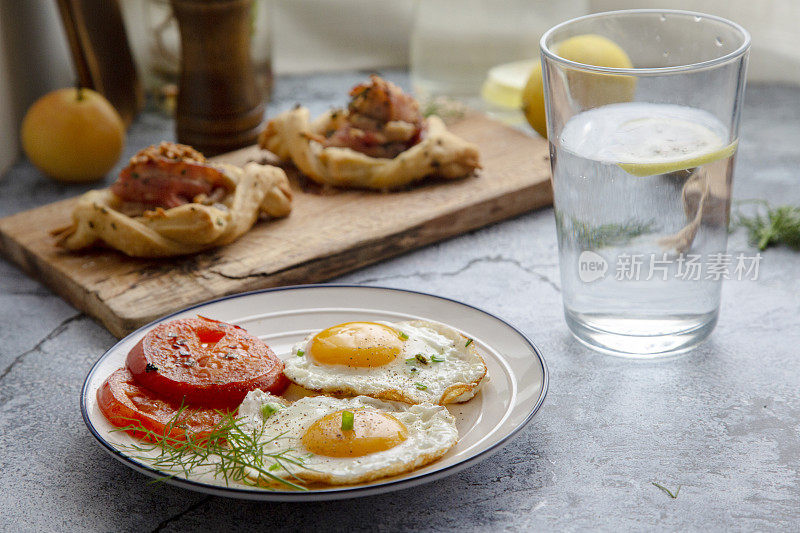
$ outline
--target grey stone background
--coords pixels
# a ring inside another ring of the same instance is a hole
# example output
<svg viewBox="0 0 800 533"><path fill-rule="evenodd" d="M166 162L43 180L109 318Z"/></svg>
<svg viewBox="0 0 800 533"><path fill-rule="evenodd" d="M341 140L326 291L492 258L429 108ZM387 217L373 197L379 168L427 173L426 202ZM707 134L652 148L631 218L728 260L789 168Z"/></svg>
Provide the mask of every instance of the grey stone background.
<svg viewBox="0 0 800 533"><path fill-rule="evenodd" d="M515 324L540 346L551 370L551 388L542 411L517 438L489 460L449 478L417 488L358 500L297 504L256 503L208 496L172 487L148 484L148 479L112 459L92 439L79 413L79 390L90 365L115 341L109 333L3 259L0 265L0 531L355 530L686 530L800 530L800 255L782 247L765 251L758 280L726 282L719 324L710 339L687 356L660 362L636 362L595 354L570 337L563 320L552 209L543 209L344 276L334 281L406 288L431 292L477 305ZM776 203L800 203L800 87L750 86L747 93L734 189L736 198L764 198ZM0 215L6 215L79 193L90 187L56 185L21 159L0 182ZM299 102L309 104L314 113L344 102L344 93L363 73L279 78L270 114ZM142 115L130 130L126 158L144 145L173 137L171 123L154 112ZM729 250L752 252L741 229L732 235ZM651 484L654 480L680 492L674 500ZM389 78L407 86L405 73L390 71Z"/></svg>

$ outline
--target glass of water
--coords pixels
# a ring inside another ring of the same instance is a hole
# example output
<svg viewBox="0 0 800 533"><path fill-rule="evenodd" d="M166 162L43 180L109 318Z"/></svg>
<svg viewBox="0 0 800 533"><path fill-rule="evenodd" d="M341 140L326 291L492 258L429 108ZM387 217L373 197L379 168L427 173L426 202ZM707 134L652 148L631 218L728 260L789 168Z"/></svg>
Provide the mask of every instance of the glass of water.
<svg viewBox="0 0 800 533"><path fill-rule="evenodd" d="M687 351L708 336L717 322L722 280L753 267L726 253L733 171L750 38L743 28L719 17L674 10L631 10L595 14L568 21L549 30L540 39L565 316L570 330L584 344L607 353L637 357L657 357ZM574 50L585 35L591 35L589 49L618 46L629 57L631 68L598 67L576 62L559 55L561 50Z"/></svg>

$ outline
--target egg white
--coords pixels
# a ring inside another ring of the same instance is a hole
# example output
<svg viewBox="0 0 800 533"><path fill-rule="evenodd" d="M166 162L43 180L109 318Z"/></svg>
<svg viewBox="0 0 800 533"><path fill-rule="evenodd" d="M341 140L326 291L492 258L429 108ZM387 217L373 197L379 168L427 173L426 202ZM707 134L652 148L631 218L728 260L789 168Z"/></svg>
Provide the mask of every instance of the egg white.
<svg viewBox="0 0 800 533"><path fill-rule="evenodd" d="M291 450L290 455L302 461L302 466L286 462L268 473L294 481L298 478L306 482L336 485L360 483L412 471L441 457L457 443L458 435L454 418L444 407L431 404L408 405L396 402L387 402L363 396L344 399L321 396L302 398L290 404L281 398L257 390L249 392L237 412L245 431L258 431L265 455ZM376 410L391 414L408 429L407 439L393 448L359 457L328 457L311 453L303 446L302 437L313 423L324 416L345 409L350 410L359 409ZM247 476L261 484L271 484L251 468ZM269 403L278 410L264 418L261 407ZM264 464L270 467L268 458Z"/></svg>
<svg viewBox="0 0 800 533"><path fill-rule="evenodd" d="M402 353L391 363L377 367L359 367L319 364L309 354L311 341L318 332L314 332L293 347L292 353L285 362L284 374L292 381L305 388L320 392L347 395L360 395L415 404L427 402L441 404L467 401L475 395L481 382L486 375L486 365L472 342L451 327L431 321L416 320L396 323L379 322L409 336L403 343ZM419 354L428 362L406 362ZM445 360L441 362L433 362L432 356ZM305 355L297 356L301 350Z"/></svg>

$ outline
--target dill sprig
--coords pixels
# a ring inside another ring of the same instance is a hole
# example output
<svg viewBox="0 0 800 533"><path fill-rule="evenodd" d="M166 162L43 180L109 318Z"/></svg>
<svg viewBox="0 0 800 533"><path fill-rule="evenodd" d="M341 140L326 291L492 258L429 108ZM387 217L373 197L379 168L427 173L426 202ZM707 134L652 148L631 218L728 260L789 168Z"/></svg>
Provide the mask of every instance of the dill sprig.
<svg viewBox="0 0 800 533"><path fill-rule="evenodd" d="M758 204L755 213L749 216L738 212L735 222L737 226L746 228L750 242L762 251L771 246L782 244L796 250L800 250L800 206L788 205L773 207L765 200L744 200L736 204Z"/></svg>
<svg viewBox="0 0 800 533"><path fill-rule="evenodd" d="M143 426L139 419L125 418L131 422L128 426L116 428L111 432L133 432L146 442L120 446L134 453L133 457L169 474L155 481L164 481L181 474L186 478L193 474L212 473L215 478L224 480L227 486L234 482L250 486L258 486L271 490L270 484L275 483L297 490L308 490L302 485L303 481L292 472L292 467L308 468L303 465L304 459L292 454L291 448L275 453L264 453L264 446L285 436L281 434L262 442L264 425L249 432L241 425L242 418L227 412L218 411L222 419L211 430L196 434L185 431L175 432L180 426L186 407L182 405L166 425L162 434ZM280 469L284 470L295 482L272 473Z"/></svg>
<svg viewBox="0 0 800 533"><path fill-rule="evenodd" d="M578 246L584 249L595 249L613 245L626 244L635 238L653 231L655 227L654 220L646 221L631 220L616 224L605 224L593 226L574 217L570 217L569 226L565 223L565 216L558 211L555 218L560 233L569 232Z"/></svg>
<svg viewBox="0 0 800 533"><path fill-rule="evenodd" d="M651 484L658 488L667 494L673 499L677 498L679 493L682 486L683 485L678 485L677 489L673 492L668 489L664 486L656 482L651 482Z"/></svg>
<svg viewBox="0 0 800 533"><path fill-rule="evenodd" d="M573 232L577 241L582 244L586 248L597 248L619 244L624 244L639 236L651 232L654 225L652 222L645 222L631 221L618 224L605 224L594 227L592 227L584 223L575 224L573 221Z"/></svg>
<svg viewBox="0 0 800 533"><path fill-rule="evenodd" d="M421 113L426 118L432 115L438 116L446 122L455 121L464 117L468 110L467 106L463 103L457 100L446 97L441 96L428 99L423 103Z"/></svg>

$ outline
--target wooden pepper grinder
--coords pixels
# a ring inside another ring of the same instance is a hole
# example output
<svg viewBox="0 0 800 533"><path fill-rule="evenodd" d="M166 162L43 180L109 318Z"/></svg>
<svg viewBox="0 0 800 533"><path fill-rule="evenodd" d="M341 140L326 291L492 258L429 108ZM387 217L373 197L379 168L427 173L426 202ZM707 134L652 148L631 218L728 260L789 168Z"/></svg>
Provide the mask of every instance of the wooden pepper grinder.
<svg viewBox="0 0 800 533"><path fill-rule="evenodd" d="M250 51L252 0L170 0L180 29L182 56L176 114L176 131L178 141L192 146L208 155L218 154L254 144L263 127L264 115L264 104L257 86Z"/></svg>

